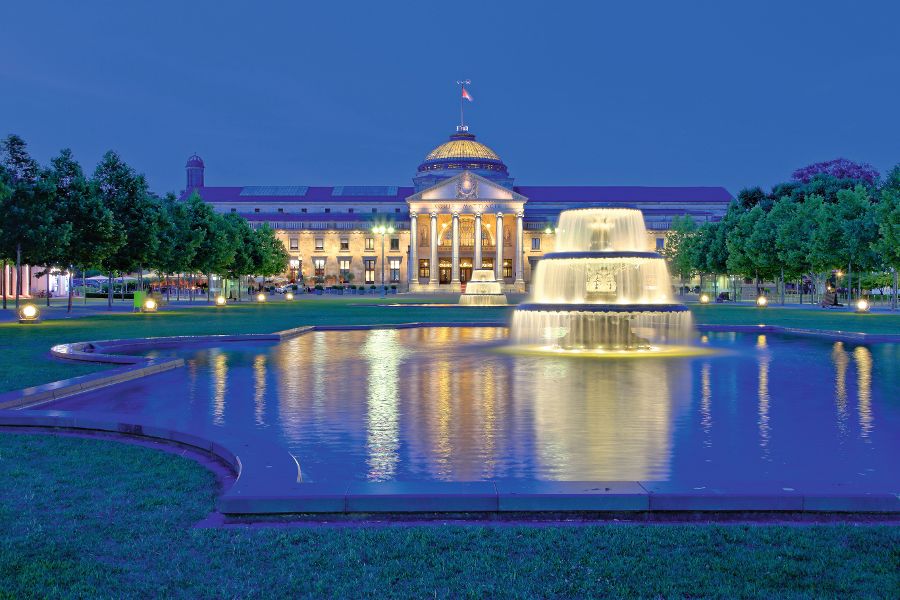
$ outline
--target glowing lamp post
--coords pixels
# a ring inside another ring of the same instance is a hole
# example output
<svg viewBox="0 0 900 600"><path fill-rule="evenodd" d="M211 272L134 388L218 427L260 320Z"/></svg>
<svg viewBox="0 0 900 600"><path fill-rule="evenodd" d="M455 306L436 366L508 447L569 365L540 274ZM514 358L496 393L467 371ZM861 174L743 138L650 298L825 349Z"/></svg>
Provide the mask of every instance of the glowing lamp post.
<svg viewBox="0 0 900 600"><path fill-rule="evenodd" d="M868 313L871 307L869 302L864 299L860 299L856 304L855 312L860 313Z"/></svg>
<svg viewBox="0 0 900 600"><path fill-rule="evenodd" d="M699 302L702 304L708 304L710 300L709 296L706 294L701 294L699 298Z"/></svg>
<svg viewBox="0 0 900 600"><path fill-rule="evenodd" d="M34 323L38 322L40 313L38 308L35 304L29 303L21 306L18 312L18 319L20 323Z"/></svg>
<svg viewBox="0 0 900 600"><path fill-rule="evenodd" d="M757 307L762 308L764 308L768 306L768 300L766 296L765 295L761 295L757 297L756 302Z"/></svg>
<svg viewBox="0 0 900 600"><path fill-rule="evenodd" d="M226 305L226 301L227 303L225 296L221 295L217 295L215 301L216 306L221 307L227 306Z"/></svg>
<svg viewBox="0 0 900 600"><path fill-rule="evenodd" d="M148 298L141 304L141 312L148 313L152 313L157 311L158 305L156 301L152 298Z"/></svg>
<svg viewBox="0 0 900 600"><path fill-rule="evenodd" d="M267 301L267 297L265 293L259 293L256 298L259 303L264 303Z"/></svg>
<svg viewBox="0 0 900 600"><path fill-rule="evenodd" d="M394 228L391 226L377 226L373 228L373 233L382 235L381 236L381 297L384 298L386 294L385 281L385 267L384 263L385 259L385 234L394 234Z"/></svg>

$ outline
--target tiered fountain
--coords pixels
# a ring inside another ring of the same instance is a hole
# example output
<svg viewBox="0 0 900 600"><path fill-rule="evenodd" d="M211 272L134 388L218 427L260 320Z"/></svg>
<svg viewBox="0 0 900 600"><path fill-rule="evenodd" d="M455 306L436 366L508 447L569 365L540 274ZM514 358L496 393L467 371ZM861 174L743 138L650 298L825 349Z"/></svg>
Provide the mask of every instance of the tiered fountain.
<svg viewBox="0 0 900 600"><path fill-rule="evenodd" d="M479 269L472 272L472 278L466 285L465 291L460 297L459 304L473 306L486 306L507 305L507 299L502 290L501 283L495 279L494 272L489 269Z"/></svg>
<svg viewBox="0 0 900 600"><path fill-rule="evenodd" d="M685 343L693 333L691 315L685 306L674 301L668 271L664 260L658 253L646 251L647 236L641 211L634 209L581 209L561 212L558 226L555 251L546 254L538 264L533 278L531 297L514 311L511 332L513 342L553 349L610 351L619 350L649 350L665 345Z"/></svg>

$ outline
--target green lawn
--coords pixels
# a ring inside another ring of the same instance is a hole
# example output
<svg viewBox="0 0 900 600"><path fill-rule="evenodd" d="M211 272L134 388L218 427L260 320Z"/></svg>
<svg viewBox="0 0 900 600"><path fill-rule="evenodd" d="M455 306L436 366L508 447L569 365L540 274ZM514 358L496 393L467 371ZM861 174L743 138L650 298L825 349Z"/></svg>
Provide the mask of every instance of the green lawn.
<svg viewBox="0 0 900 600"><path fill-rule="evenodd" d="M366 324L412 322L506 321L511 309L446 307L436 308L410 306L386 308L374 306L382 300L374 297L308 298L293 303L273 302L263 305L252 303L232 305L224 309L206 306L173 309L150 315L129 313L100 315L64 320L48 320L35 325L23 325L13 322L0 324L0 392L96 371L102 366L55 361L49 358L48 350L54 343L119 338L176 335L242 333L267 333L308 324ZM887 333L900 333L900 314L857 314L846 312L772 307L765 309L728 305L692 305L696 322L708 324L753 324L762 323L808 328ZM422 302L421 298L399 297L388 298L387 302Z"/></svg>
<svg viewBox="0 0 900 600"><path fill-rule="evenodd" d="M430 597L769 597L895 597L900 585L900 528L884 525L636 525L610 524L590 526L423 526L200 529L191 527L211 512L217 491L214 476L192 460L146 448L105 440L0 432L0 598L43 597Z"/></svg>

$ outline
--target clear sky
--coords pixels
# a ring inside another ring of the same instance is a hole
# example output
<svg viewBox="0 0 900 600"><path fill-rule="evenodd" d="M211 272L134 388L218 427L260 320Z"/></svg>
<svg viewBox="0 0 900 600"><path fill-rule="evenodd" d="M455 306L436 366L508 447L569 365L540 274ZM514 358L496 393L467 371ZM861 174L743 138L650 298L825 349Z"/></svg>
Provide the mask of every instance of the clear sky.
<svg viewBox="0 0 900 600"><path fill-rule="evenodd" d="M458 119L458 78L470 78L474 103L467 106L472 132L501 155L519 185L724 185L734 194L743 186L781 182L798 166L839 156L870 163L883 172L900 160L900 1L608 2L398 2L166 0L117 2L28 0L0 2L0 134L19 133L42 163L68 145L89 171L106 149L115 149L161 193L184 188L184 160L195 151L206 161L206 184L407 185L423 157L453 131Z"/></svg>

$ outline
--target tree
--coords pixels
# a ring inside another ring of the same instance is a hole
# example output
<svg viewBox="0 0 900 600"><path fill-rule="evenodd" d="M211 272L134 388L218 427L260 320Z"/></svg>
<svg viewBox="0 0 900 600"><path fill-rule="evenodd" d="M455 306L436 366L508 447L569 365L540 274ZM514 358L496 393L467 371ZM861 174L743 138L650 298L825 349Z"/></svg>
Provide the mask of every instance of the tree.
<svg viewBox="0 0 900 600"><path fill-rule="evenodd" d="M126 273L141 269L149 264L155 255L159 241L160 217L159 206L148 190L144 176L136 174L114 151L108 151L96 168L92 182L94 192L112 212L119 229L124 236L125 242L101 262L109 276L108 303L112 306L112 275L115 271Z"/></svg>
<svg viewBox="0 0 900 600"><path fill-rule="evenodd" d="M743 210L747 211L760 204L765 204L768 198L764 191L756 185L755 187L742 189L738 194L737 199L738 204Z"/></svg>
<svg viewBox="0 0 900 600"><path fill-rule="evenodd" d="M240 299L242 286L240 281L241 277L261 271L265 268L264 264L263 249L260 245L258 236L245 219L236 214L230 213L224 216L231 229L235 243L235 254L225 274L238 280L238 299Z"/></svg>
<svg viewBox="0 0 900 600"><path fill-rule="evenodd" d="M69 265L71 272L76 267L80 268L83 274L87 268L99 266L107 257L118 250L125 241L123 232L118 228L112 212L106 207L85 178L82 168L74 159L70 149L63 149L58 156L51 160L50 178L56 187L56 193L59 219L69 225L70 231L68 242L57 260L61 264ZM68 300L68 312L72 309L73 287L70 280Z"/></svg>
<svg viewBox="0 0 900 600"><path fill-rule="evenodd" d="M161 241L158 245L156 254L150 264L156 270L169 276L186 272L190 269L194 262L196 255L204 234L202 230L192 228L192 221L189 205L178 201L174 194L169 193L162 201L159 237ZM166 290L167 298L171 297L168 284Z"/></svg>
<svg viewBox="0 0 900 600"><path fill-rule="evenodd" d="M25 142L17 135L10 135L1 144L3 175L7 180L5 184L8 190L0 207L0 220L3 224L3 235L0 241L0 253L5 261L15 259L17 278L14 303L18 309L22 289L22 264L42 264L47 257L56 253L55 245L65 243L66 231L59 229L56 215L55 188L41 171L37 163L28 155Z"/></svg>
<svg viewBox="0 0 900 600"><path fill-rule="evenodd" d="M235 250L233 241L223 216L217 213L194 192L186 201L191 220L191 228L202 233L201 239L192 265L193 270L207 275L207 301L210 301L211 275L215 273L225 273L234 257Z"/></svg>
<svg viewBox="0 0 900 600"><path fill-rule="evenodd" d="M822 201L821 196L813 196L800 203L785 196L775 204L767 219L775 231L775 249L780 263L784 268L784 275L791 278L801 278L812 271L812 265L809 260L812 241L816 228L816 216ZM802 281L801 283L801 304L802 302Z"/></svg>
<svg viewBox="0 0 900 600"><path fill-rule="evenodd" d="M669 231L666 237L662 253L669 261L673 272L679 276L683 283L685 278L690 278L695 272L693 242L698 227L689 214L683 217L674 217Z"/></svg>
<svg viewBox="0 0 900 600"><path fill-rule="evenodd" d="M878 182L879 174L871 165L864 163L858 163L842 158L838 158L828 161L816 163L794 170L792 178L803 183L808 183L815 177L819 175L826 175L836 179L850 179L864 182L869 186L873 186Z"/></svg>
<svg viewBox="0 0 900 600"><path fill-rule="evenodd" d="M276 236L275 231L270 228L266 223L255 230L258 245L261 251L262 260L257 272L259 275L270 276L282 273L287 269L290 256L283 244Z"/></svg>
<svg viewBox="0 0 900 600"><path fill-rule="evenodd" d="M876 210L879 235L877 239L873 244L873 249L881 263L893 270L893 280L892 309L897 310L898 282L898 271L900 271L900 167L895 167L888 178L889 182L892 176L897 175L896 186L886 184L882 190L881 199Z"/></svg>

